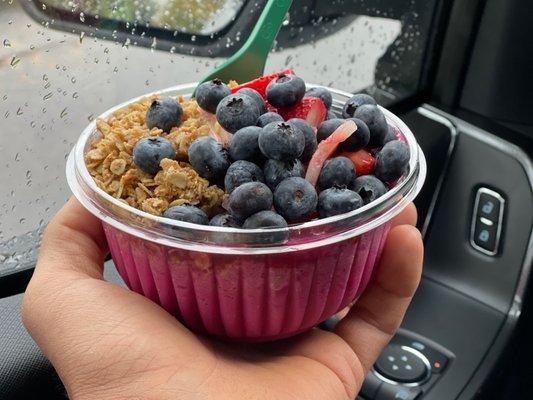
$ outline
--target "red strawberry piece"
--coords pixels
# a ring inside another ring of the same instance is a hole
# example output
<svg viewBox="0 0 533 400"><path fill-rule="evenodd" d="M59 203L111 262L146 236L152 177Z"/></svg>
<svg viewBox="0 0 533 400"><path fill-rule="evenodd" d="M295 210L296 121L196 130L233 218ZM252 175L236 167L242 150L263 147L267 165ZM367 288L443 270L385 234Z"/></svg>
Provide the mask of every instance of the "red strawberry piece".
<svg viewBox="0 0 533 400"><path fill-rule="evenodd" d="M291 107L279 110L280 115L287 121L293 118L298 118L306 120L311 125L316 128L324 121L327 115L327 109L323 102L320 99L312 97L306 97L299 103Z"/></svg>
<svg viewBox="0 0 533 400"><path fill-rule="evenodd" d="M266 99L266 89L269 83L276 78L281 75L294 75L294 71L291 69L284 69L284 70L268 75L263 76L258 78L254 80L240 85L232 89L232 93L236 93L243 88L250 88L255 90L260 93L263 98Z"/></svg>
<svg viewBox="0 0 533 400"><path fill-rule="evenodd" d="M367 151L362 149L355 152L344 152L340 155L350 159L353 163L355 167L357 175L358 176L366 175L371 174L374 168L376 162L375 158Z"/></svg>
<svg viewBox="0 0 533 400"><path fill-rule="evenodd" d="M357 126L353 120L347 120L334 131L329 137L318 144L318 147L310 161L309 164L306 175L306 179L312 184L316 186L320 173L325 162L336 150L340 143L344 142L346 140L357 130Z"/></svg>

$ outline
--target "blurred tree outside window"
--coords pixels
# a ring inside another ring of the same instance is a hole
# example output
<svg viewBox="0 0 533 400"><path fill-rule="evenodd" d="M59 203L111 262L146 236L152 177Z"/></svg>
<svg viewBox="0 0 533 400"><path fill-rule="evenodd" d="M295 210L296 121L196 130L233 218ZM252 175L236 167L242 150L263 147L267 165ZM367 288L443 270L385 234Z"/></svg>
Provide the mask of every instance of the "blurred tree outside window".
<svg viewBox="0 0 533 400"><path fill-rule="evenodd" d="M45 6L53 7L57 9L79 14L82 21L87 16L92 16L101 19L108 19L187 33L207 35L216 33L227 25L233 20L244 3L244 0L44 0Z"/></svg>

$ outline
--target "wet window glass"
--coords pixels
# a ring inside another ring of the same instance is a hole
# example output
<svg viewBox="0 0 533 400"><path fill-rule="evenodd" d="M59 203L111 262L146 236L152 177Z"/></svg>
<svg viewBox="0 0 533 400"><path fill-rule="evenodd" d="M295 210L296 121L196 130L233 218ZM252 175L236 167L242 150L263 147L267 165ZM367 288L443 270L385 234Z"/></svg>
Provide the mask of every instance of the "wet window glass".
<svg viewBox="0 0 533 400"><path fill-rule="evenodd" d="M65 12L69 13L68 19L76 15L82 20L86 19L129 22L129 23L171 30L177 30L188 33L206 35L218 32L224 28L232 21L243 5L244 0L134 0L88 0L83 1L61 0L46 0L41 4L49 15L56 15L65 17Z"/></svg>
<svg viewBox="0 0 533 400"><path fill-rule="evenodd" d="M167 87L195 81L239 48L249 35L265 1L227 0L44 0L0 0L0 171L0 275L33 266L42 230L70 195L65 179L65 163L68 153L86 125L107 109L130 98ZM360 0L327 2L306 0L295 0L267 64L267 71L279 70L290 66L308 82L330 86L348 91L368 91L384 105L389 105L417 93L423 73L435 4L433 0Z"/></svg>

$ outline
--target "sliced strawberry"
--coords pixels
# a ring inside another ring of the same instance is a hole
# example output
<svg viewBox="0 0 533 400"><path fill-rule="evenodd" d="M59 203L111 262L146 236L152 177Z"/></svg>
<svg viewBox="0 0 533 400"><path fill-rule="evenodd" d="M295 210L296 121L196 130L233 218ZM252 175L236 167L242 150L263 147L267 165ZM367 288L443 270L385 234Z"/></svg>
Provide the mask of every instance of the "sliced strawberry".
<svg viewBox="0 0 533 400"><path fill-rule="evenodd" d="M362 149L354 152L344 152L340 155L350 159L353 163L356 169L357 176L366 175L371 174L374 168L376 161L374 157L367 151Z"/></svg>
<svg viewBox="0 0 533 400"><path fill-rule="evenodd" d="M250 88L255 90L260 93L263 98L266 99L266 89L269 83L280 75L294 75L294 70L290 69L284 69L284 70L268 75L263 76L258 78L254 80L240 85L232 89L232 93L236 93L238 91L243 88Z"/></svg>
<svg viewBox="0 0 533 400"><path fill-rule="evenodd" d="M311 125L316 128L324 121L327 115L327 109L322 100L312 97L306 97L299 103L291 107L279 110L280 115L287 121L293 118L300 118L306 120Z"/></svg>
<svg viewBox="0 0 533 400"><path fill-rule="evenodd" d="M327 139L320 142L310 162L307 170L306 179L315 186L316 186L322 167L325 162L336 150L340 143L341 143L348 139L357 129L355 122L350 120L347 120L332 133Z"/></svg>

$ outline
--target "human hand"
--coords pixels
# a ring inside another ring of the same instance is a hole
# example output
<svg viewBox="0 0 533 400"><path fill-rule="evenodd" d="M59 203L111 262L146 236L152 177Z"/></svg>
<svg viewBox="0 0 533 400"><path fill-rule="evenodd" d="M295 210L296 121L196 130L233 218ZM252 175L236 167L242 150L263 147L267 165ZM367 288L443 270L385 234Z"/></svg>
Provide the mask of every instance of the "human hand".
<svg viewBox="0 0 533 400"><path fill-rule="evenodd" d="M419 282L422 267L423 247L420 234L413 226L416 221L416 210L412 204L395 219L374 279L349 313L331 333L316 329L295 338L275 343L258 345L222 343L191 332L160 307L142 296L103 280L103 260L108 251L101 223L72 198L50 223L44 235L38 262L24 298L22 310L23 322L31 335L55 367L71 398L75 400L109 399L202 400L248 399L267 400L305 399L310 400L354 400L367 372L399 326Z"/></svg>

